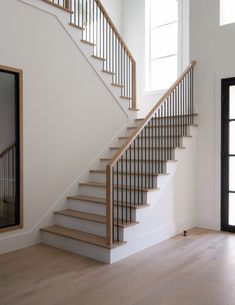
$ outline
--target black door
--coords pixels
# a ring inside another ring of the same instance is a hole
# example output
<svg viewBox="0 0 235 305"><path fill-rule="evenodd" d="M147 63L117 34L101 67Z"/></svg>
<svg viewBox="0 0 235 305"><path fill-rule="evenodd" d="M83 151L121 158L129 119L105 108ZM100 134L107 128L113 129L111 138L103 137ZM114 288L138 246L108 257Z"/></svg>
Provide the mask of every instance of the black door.
<svg viewBox="0 0 235 305"><path fill-rule="evenodd" d="M221 139L221 229L225 231L235 232L235 78L230 78L228 79L223 79L222 82L222 108L221 106L222 114Z"/></svg>

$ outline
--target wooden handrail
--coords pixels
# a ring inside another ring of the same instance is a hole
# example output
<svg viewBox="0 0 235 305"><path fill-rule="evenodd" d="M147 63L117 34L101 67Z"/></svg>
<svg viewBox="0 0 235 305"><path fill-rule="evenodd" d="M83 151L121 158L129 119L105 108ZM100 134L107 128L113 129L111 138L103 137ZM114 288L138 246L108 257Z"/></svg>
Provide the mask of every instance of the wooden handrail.
<svg viewBox="0 0 235 305"><path fill-rule="evenodd" d="M15 147L15 143L11 145L0 154L0 158L1 158L11 150L11 149Z"/></svg>
<svg viewBox="0 0 235 305"><path fill-rule="evenodd" d="M156 111L157 109L161 104L174 90L181 81L193 66L195 66L196 62L197 61L192 61L190 65L187 68L179 77L175 82L166 92L160 99L156 105L154 107L149 113L146 117L143 122L140 126L135 132L129 140L125 143L123 145L117 152L113 157L109 164L111 166L113 166L120 158L128 147L133 143L136 138L148 123L149 122Z"/></svg>
<svg viewBox="0 0 235 305"><path fill-rule="evenodd" d="M98 6L102 12L106 19L116 36L118 40L129 57L132 63L132 98L131 109L135 110L137 109L136 100L136 62L134 58L126 44L116 27L113 22L105 8L100 0L95 0Z"/></svg>
<svg viewBox="0 0 235 305"><path fill-rule="evenodd" d="M95 0L100 9L106 18L109 23L109 24L116 35L119 41L120 42L131 59L133 63L134 62L135 64L135 60L129 49L123 39L116 27L112 21L107 11L104 7L101 1L99 0Z"/></svg>
<svg viewBox="0 0 235 305"><path fill-rule="evenodd" d="M151 120L155 114L157 110L166 99L170 96L185 77L188 73L195 65L197 61L192 61L186 69L178 78L173 84L160 99L146 117L141 125L137 129L131 137L122 146L116 153L106 167L106 199L107 203L106 210L106 242L108 246L112 246L113 242L113 204L112 206L113 198L113 191L112 187L113 179L113 168L127 150Z"/></svg>
<svg viewBox="0 0 235 305"><path fill-rule="evenodd" d="M114 24L107 11L100 0L64 0L62 3L58 0L41 0L43 1L68 12L71 14L70 20L70 24L82 30L82 42L87 43L94 47L94 55L98 58L105 59L103 63L104 72L111 72L112 76L112 83L121 86L121 93L120 97L129 100L129 108L133 110L137 110L136 101L136 62L134 58L118 30ZM104 19L107 26L104 30ZM103 20L103 27L102 29L101 20ZM104 53L106 53L107 58L104 58ZM99 34L98 31L102 31ZM91 24L93 19L93 24Z"/></svg>

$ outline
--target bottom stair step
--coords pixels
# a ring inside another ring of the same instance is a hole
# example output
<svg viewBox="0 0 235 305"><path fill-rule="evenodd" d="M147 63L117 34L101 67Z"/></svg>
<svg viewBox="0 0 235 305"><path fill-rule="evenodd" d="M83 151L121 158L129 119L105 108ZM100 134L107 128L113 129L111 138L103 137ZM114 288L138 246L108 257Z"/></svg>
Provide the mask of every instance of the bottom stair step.
<svg viewBox="0 0 235 305"><path fill-rule="evenodd" d="M112 246L112 247L106 245L106 241L104 237L102 237L92 234L79 231L72 229L71 229L56 225L52 225L41 229L42 232L46 232L74 240L79 241L93 245L105 248L114 248L122 245L126 243L124 242L115 242Z"/></svg>

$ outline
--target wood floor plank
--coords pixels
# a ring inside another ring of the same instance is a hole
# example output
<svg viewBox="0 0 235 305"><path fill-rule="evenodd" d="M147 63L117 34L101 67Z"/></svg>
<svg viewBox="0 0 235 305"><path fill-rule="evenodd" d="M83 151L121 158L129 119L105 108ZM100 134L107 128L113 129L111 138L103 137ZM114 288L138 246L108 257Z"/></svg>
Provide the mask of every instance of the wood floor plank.
<svg viewBox="0 0 235 305"><path fill-rule="evenodd" d="M201 229L194 229L189 231L188 237L177 236L112 265L105 265L86 258L44 245L38 245L6 254L0 256L0 305L88 305L188 305L235 305L235 235L231 234Z"/></svg>

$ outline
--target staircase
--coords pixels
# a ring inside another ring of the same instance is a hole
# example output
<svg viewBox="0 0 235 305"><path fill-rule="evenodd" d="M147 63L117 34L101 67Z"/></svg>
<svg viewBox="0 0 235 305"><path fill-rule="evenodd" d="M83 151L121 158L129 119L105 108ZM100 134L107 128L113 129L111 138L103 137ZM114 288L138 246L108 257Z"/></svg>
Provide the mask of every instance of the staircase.
<svg viewBox="0 0 235 305"><path fill-rule="evenodd" d="M118 31L101 2L100 0L37 0L41 8L43 8L40 2L43 2L64 11L70 15L69 20L69 32L74 41L78 41L79 48L80 48L85 56L89 55L87 58L93 67L101 77L113 95L118 101L129 117L135 115L138 110L136 107L136 63L130 51Z"/></svg>
<svg viewBox="0 0 235 305"><path fill-rule="evenodd" d="M154 227L154 213L150 214L145 212L159 200L158 195L167 185L167 179L176 171L177 161L193 136L197 116L194 112L193 89L193 70L196 62L192 62L145 118L135 119L109 148L106 154L100 157L99 164L95 167L90 169L88 181L80 181L78 193L68 197L66 209L54 211L55 225L41 228L43 241L47 244L73 252L107 263L111 263L141 250L160 241L157 237L149 233ZM99 0L75 0L69 1L51 0L41 0L48 4L58 7L70 14L70 26L82 33L81 43L93 48L92 58L102 63L102 73L111 75L111 86L120 91L120 98L128 102L128 110L136 112L136 65L134 59Z"/></svg>

